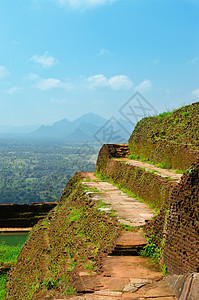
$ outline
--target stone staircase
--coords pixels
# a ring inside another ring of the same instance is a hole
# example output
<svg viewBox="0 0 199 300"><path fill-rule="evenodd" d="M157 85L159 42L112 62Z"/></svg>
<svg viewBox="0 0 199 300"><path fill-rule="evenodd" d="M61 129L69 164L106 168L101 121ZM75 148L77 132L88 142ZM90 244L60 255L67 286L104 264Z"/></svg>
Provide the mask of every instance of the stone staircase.
<svg viewBox="0 0 199 300"><path fill-rule="evenodd" d="M163 275L158 266L153 263L150 259L139 256L139 251L148 243L141 232L141 227L149 220L153 217L154 211L145 204L132 197L129 196L110 183L99 180L92 172L86 172L84 173L79 173L83 180L87 195L96 204L101 203L98 209L106 213L114 213L118 220L119 224L131 226L131 231L121 231L120 235L116 240L114 249L108 256L104 256L101 261L102 269L102 274L95 276L85 272L79 274L80 280L84 287L79 291L79 295L71 296L70 299L76 300L90 299L97 300L122 299L131 300L136 299L143 300L141 299L172 300L177 299L174 294L170 289Z"/></svg>

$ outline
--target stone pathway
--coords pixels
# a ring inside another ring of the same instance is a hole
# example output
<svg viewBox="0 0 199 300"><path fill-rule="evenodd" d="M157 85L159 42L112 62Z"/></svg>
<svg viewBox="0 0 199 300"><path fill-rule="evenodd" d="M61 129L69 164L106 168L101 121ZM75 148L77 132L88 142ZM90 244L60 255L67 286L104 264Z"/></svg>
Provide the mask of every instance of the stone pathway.
<svg viewBox="0 0 199 300"><path fill-rule="evenodd" d="M153 217L154 211L148 208L146 204L140 202L134 198L127 195L110 183L104 182L96 178L92 172L87 172L83 173L78 173L82 176L84 185L87 189L87 195L95 201L102 201L107 204L99 209L109 213L114 211L117 216L120 223L136 227L138 232L123 232L116 241L115 249L113 251L110 255L102 259L102 274L97 278L101 286L93 293L73 296L69 296L64 299L81 300L109 300L113 299L130 300L136 299L141 300L148 300L152 299L161 300L172 300L177 299L169 287L161 271L154 264L150 259L139 256L137 250L141 248L146 244L146 240L141 233L140 226L145 224L145 222Z"/></svg>
<svg viewBox="0 0 199 300"><path fill-rule="evenodd" d="M138 227L144 225L146 221L152 218L155 211L151 209L144 203L140 202L134 198L129 196L120 190L112 184L107 182L99 181L95 176L95 181L84 181L83 183L88 190L87 195L93 199L93 200L100 201L100 200L107 204L107 206L100 209L102 211L111 212L115 211L118 217L118 221L126 225ZM87 180L93 180L94 173L87 172L86 175ZM95 188L100 192L94 192Z"/></svg>
<svg viewBox="0 0 199 300"><path fill-rule="evenodd" d="M182 174L177 174L175 170L163 169L147 163L131 159L125 158L118 158L120 159L115 159L113 160L118 160L125 163L138 167L143 168L147 171L154 171L156 175L162 176L163 177L167 177L176 182L179 182L181 178Z"/></svg>

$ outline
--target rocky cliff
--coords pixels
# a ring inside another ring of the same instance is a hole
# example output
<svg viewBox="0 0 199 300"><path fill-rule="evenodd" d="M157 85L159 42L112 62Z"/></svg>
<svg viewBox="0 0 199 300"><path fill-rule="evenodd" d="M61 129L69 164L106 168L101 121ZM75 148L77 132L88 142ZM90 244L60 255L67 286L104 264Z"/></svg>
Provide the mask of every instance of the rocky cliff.
<svg viewBox="0 0 199 300"><path fill-rule="evenodd" d="M172 112L164 113L156 117L144 118L138 123L129 140L129 146L130 152L139 158L151 161L155 163L161 163L162 167L168 168L179 169L184 171L190 167L191 163L195 161L199 153L199 136L198 132L199 102L179 109Z"/></svg>

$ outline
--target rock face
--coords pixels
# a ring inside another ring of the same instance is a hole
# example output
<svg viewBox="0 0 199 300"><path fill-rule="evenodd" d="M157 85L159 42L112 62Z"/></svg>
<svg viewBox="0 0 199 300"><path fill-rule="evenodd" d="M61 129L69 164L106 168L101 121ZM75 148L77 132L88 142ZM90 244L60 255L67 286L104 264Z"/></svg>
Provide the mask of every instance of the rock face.
<svg viewBox="0 0 199 300"><path fill-rule="evenodd" d="M59 297L83 290L85 283L80 280L80 273L84 272L90 274L99 271L101 257L113 249L113 243L118 234L117 223L114 217L109 217L101 213L94 207L94 203L88 198L81 180L79 176L75 174L68 183L57 205L45 218L41 220L33 227L28 240L22 249L15 266L13 266L8 276L6 300L22 300L35 299L46 296L53 292ZM88 275L85 280L90 280Z"/></svg>
<svg viewBox="0 0 199 300"><path fill-rule="evenodd" d="M48 213L50 210L54 208L57 204L56 202L47 202L43 203L32 203L31 205L25 204L6 204L0 205L0 228L29 228L34 226L39 220L44 218Z"/></svg>
<svg viewBox="0 0 199 300"><path fill-rule="evenodd" d="M184 175L179 185L172 191L170 202L165 228L165 245L164 249L163 260L171 274L182 274L190 271L195 272L199 272L199 221L198 217L199 205L199 160L197 160Z"/></svg>
<svg viewBox="0 0 199 300"><path fill-rule="evenodd" d="M168 282L171 289L172 290L173 290L177 298L177 299L182 300L186 300L184 299L191 300L196 300L198 299L199 291L199 273L193 273L191 274L181 275L177 275L169 276L167 279Z"/></svg>
<svg viewBox="0 0 199 300"><path fill-rule="evenodd" d="M160 163L167 168L179 169L185 171L196 159L199 154L199 133L198 135L199 127L199 102L193 104L174 111L170 113L166 113L155 117L144 118L137 124L129 140L129 147L131 153L143 159L149 160L155 163Z"/></svg>
<svg viewBox="0 0 199 300"><path fill-rule="evenodd" d="M163 249L162 261L167 267L170 274L184 274L188 272L199 272L199 221L198 217L199 203L199 160L197 160L182 177L180 182L172 191L169 203L164 205L159 214L155 217L153 221L149 221L146 225L144 229L148 237L151 237L154 243Z"/></svg>

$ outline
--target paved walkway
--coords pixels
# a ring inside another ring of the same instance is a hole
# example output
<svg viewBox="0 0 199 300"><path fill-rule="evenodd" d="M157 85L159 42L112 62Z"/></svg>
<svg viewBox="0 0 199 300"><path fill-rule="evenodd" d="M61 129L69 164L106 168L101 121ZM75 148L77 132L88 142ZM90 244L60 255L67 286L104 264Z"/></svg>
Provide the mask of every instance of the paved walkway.
<svg viewBox="0 0 199 300"><path fill-rule="evenodd" d="M118 160L137 167L143 168L147 171L154 171L155 174L160 176L163 177L167 177L176 182L179 182L182 176L182 174L177 174L175 170L163 169L147 163L131 159L125 158L118 158L120 159L115 159L113 160Z"/></svg>
<svg viewBox="0 0 199 300"><path fill-rule="evenodd" d="M136 226L136 227L144 225L146 221L152 218L155 211L149 208L146 204L139 201L134 198L129 196L112 184L107 182L101 181L96 178L92 172L91 173L87 172L85 175L87 180L96 180L94 181L84 181L83 183L88 190L88 196L97 201L101 200L108 205L99 209L107 212L115 211L119 222L131 226ZM96 188L100 192L98 193L92 191Z"/></svg>
<svg viewBox="0 0 199 300"><path fill-rule="evenodd" d="M138 249L143 247L147 242L141 233L140 226L145 224L146 221L152 218L154 211L148 208L146 204L140 202L134 198L127 195L113 185L109 183L101 181L91 172L79 173L84 179L83 182L87 190L87 195L95 201L102 201L108 205L104 206L99 209L109 213L114 210L119 222L125 224L136 227L138 232L123 232L117 240L115 248L110 255L102 259L102 274L98 276L97 280L98 284L98 289L93 293L87 294L80 296L69 296L73 300L109 300L113 299L130 300L136 299L143 300L172 300L177 299L170 289L161 271L154 264L150 259L142 257L135 253ZM87 273L81 275L82 282L86 282ZM118 257L118 251L121 254Z"/></svg>

